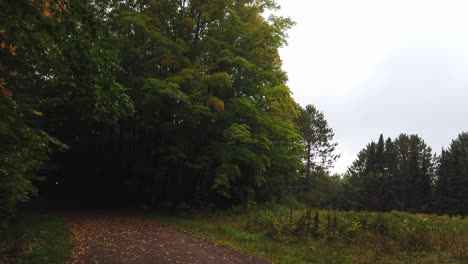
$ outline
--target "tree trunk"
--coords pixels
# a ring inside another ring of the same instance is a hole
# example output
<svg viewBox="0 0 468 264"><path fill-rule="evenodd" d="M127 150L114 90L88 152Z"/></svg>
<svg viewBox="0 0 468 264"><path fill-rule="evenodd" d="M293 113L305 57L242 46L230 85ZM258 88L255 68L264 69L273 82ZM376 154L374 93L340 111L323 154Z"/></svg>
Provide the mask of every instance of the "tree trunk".
<svg viewBox="0 0 468 264"><path fill-rule="evenodd" d="M310 183L311 165L311 143L310 140L307 144L307 150L306 157L307 161L306 162L306 173L305 177L306 183L306 191L309 191L310 189Z"/></svg>
<svg viewBox="0 0 468 264"><path fill-rule="evenodd" d="M197 21L193 43L192 51L191 56L191 60L194 61L197 59L198 49L199 40L200 36L201 24L201 10L198 10L197 13Z"/></svg>

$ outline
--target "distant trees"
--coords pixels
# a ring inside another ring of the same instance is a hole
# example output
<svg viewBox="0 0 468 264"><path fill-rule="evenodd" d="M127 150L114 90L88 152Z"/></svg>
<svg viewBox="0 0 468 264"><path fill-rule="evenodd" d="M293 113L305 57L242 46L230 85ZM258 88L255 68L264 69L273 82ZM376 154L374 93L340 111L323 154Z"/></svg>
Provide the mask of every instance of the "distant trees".
<svg viewBox="0 0 468 264"><path fill-rule="evenodd" d="M303 139L302 142L305 150L303 156L305 168L305 183L308 188L310 187L311 179L311 175L320 171L327 170L340 155L334 153L336 147L339 143L333 142L334 133L332 128L330 128L324 114L312 105L308 105L304 108L300 107L300 115L297 122L299 127L299 132Z"/></svg>
<svg viewBox="0 0 468 264"><path fill-rule="evenodd" d="M453 140L449 148L445 150L438 156L433 155L431 150L419 136L402 134L394 140L388 138L385 142L382 134L377 143L371 142L358 154L358 158L349 168L348 173L343 182L345 202L341 204L342 208L351 209L360 209L374 211L383 211L398 210L416 212L435 212L445 214L467 214L468 166L468 133L464 132L459 135L457 139Z"/></svg>
<svg viewBox="0 0 468 264"><path fill-rule="evenodd" d="M447 150L443 150L438 160L437 177L435 182L434 199L434 208L436 212L444 214L468 214L468 132L463 132L455 139L451 143Z"/></svg>
<svg viewBox="0 0 468 264"><path fill-rule="evenodd" d="M352 187L357 206L362 209L376 211L402 210L409 211L428 211L431 201L431 194L432 182L434 178L434 162L430 147L428 147L420 137L416 135L410 135L402 134L394 140L388 138L385 142L382 134L377 143L372 142L364 149L359 153L358 158L349 168L349 182Z"/></svg>

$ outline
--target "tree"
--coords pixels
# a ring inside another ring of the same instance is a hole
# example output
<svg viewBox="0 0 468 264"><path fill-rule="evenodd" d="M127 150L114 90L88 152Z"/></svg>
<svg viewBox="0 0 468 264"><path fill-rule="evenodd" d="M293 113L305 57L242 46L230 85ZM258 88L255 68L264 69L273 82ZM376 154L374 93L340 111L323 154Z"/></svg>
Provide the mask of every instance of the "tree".
<svg viewBox="0 0 468 264"><path fill-rule="evenodd" d="M358 209L377 211L402 210L423 212L428 210L430 204L433 176L433 158L430 149L418 135L411 135L401 134L393 142L389 137L385 142L382 134L377 143L372 142L364 149L360 152L357 159L348 170L350 187L348 195Z"/></svg>
<svg viewBox="0 0 468 264"><path fill-rule="evenodd" d="M325 118L324 114L312 105L308 105L304 108L300 108L300 115L297 122L298 122L300 134L303 139L302 144L304 145L305 151L303 155L303 159L305 164L305 182L308 189L309 187L311 179L311 174L319 170L328 169L339 156L339 154L334 154L335 149L338 144L333 142L334 132L329 126Z"/></svg>
<svg viewBox="0 0 468 264"><path fill-rule="evenodd" d="M17 172L18 181L11 181L16 187L34 191L29 172L48 174L49 181L41 185L41 192L62 197L97 199L113 202L119 199L128 202L181 206L214 202L220 205L247 203L259 200L280 200L288 184L297 179L301 163L300 137L294 122L300 114L286 84L287 77L281 66L278 49L286 43L287 31L293 24L290 19L272 16L266 20L263 16L265 10L279 8L272 0L235 0L139 1L43 1L21 0L2 2L1 35L9 37L2 46L2 52L12 51L17 56L1 56L1 64L18 73L15 78L0 76L1 111L6 119L0 132L1 158L16 149L25 150L34 164ZM59 155L52 146L61 142L70 147ZM21 139L13 137L19 134L14 125L30 134ZM17 157L8 161L25 166L23 158ZM1 182L3 190L9 190L8 184ZM43 167L37 164L50 158ZM11 166L0 163L1 169Z"/></svg>
<svg viewBox="0 0 468 264"><path fill-rule="evenodd" d="M71 142L70 138L78 138L76 133L88 122L114 122L122 116L132 112L132 105L122 86L114 80L119 67L115 64L116 54L109 46L110 35L106 35L96 23L97 15L91 4L63 1L39 1L21 0L19 1L2 1L0 5L0 38L1 44L0 75L0 204L2 216L12 213L17 203L29 200L37 191L32 182L41 178L40 170L44 169L43 164L56 150L65 148L64 142ZM72 126L65 137L63 127Z"/></svg>
<svg viewBox="0 0 468 264"><path fill-rule="evenodd" d="M442 214L461 215L466 215L468 211L468 132L462 132L451 143L447 150L443 150L439 158L437 169L437 174L434 198L434 207L435 211Z"/></svg>
<svg viewBox="0 0 468 264"><path fill-rule="evenodd" d="M124 87L124 94L129 96L135 110L133 115L120 117L117 122L89 122L78 130L69 122L61 135L78 137L70 151L55 160L64 167L57 174L68 175L62 181L66 194L72 194L75 189L87 191L74 194L111 198L119 195L125 199L154 205L163 204L172 206L212 202L219 204L246 203L251 201L280 199L286 185L297 177L300 164L300 139L294 123L298 113L289 89L285 84L287 78L281 67L278 50L285 42L285 31L294 24L288 19L273 16L266 20L262 15L264 10L277 8L273 1L211 1L175 1L164 0L160 1L95 1L88 5L103 41L98 44L113 47L111 55L117 54L118 63L114 81ZM111 29L108 36L101 28Z"/></svg>
<svg viewBox="0 0 468 264"><path fill-rule="evenodd" d="M397 202L400 210L415 211L421 212L427 210L431 199L431 192L433 177L433 168L432 151L418 135L411 135L401 134L395 141L397 160L397 170L395 184L396 189L400 186L399 191L397 194Z"/></svg>

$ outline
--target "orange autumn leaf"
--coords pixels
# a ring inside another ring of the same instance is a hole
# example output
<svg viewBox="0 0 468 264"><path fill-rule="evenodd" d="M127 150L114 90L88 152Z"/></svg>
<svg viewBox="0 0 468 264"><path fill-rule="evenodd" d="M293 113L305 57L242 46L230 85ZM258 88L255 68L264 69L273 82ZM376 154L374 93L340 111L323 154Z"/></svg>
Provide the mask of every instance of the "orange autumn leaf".
<svg viewBox="0 0 468 264"><path fill-rule="evenodd" d="M15 56L16 54L16 47L14 45L10 45L9 47L9 51L11 56Z"/></svg>
<svg viewBox="0 0 468 264"><path fill-rule="evenodd" d="M49 9L50 8L50 4L49 1L46 1L43 6L43 15L46 16L50 16L51 13Z"/></svg>
<svg viewBox="0 0 468 264"><path fill-rule="evenodd" d="M216 101L213 106L213 107L215 110L215 111L219 113L219 112L223 112L224 110L224 102L220 100L218 101Z"/></svg>
<svg viewBox="0 0 468 264"><path fill-rule="evenodd" d="M47 17L50 17L55 16L55 12L53 11L57 11L60 13L66 12L68 7L59 0L57 0L54 2L56 3L51 5L50 1L45 1L42 5L42 14ZM64 21L60 18L58 18L56 19L60 22Z"/></svg>
<svg viewBox="0 0 468 264"><path fill-rule="evenodd" d="M6 82L2 79L0 79L0 94L6 99L11 100L13 96L12 92L10 92L12 91L3 86L4 85L6 85Z"/></svg>
<svg viewBox="0 0 468 264"><path fill-rule="evenodd" d="M209 99L209 103L214 111L218 112L219 113L224 111L224 102L220 99L214 96Z"/></svg>

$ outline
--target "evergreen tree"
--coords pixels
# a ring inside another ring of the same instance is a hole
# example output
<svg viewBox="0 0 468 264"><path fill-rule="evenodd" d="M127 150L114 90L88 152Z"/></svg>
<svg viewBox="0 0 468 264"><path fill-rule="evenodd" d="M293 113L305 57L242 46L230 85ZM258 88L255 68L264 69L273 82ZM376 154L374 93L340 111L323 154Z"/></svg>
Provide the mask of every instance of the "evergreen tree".
<svg viewBox="0 0 468 264"><path fill-rule="evenodd" d="M409 136L402 133L394 142L390 138L385 141L382 134L377 143L372 142L364 149L359 153L358 158L349 169L349 182L352 187L352 192L348 194L354 202L358 209L362 209L374 211L405 210L422 212L427 210L431 199L431 194L433 174L433 161L430 147L426 146L423 140L416 135Z"/></svg>
<svg viewBox="0 0 468 264"><path fill-rule="evenodd" d="M384 141L383 134L381 134L377 143L375 153L375 170L378 174L378 177L382 179L383 179L383 175L385 166L385 145Z"/></svg>
<svg viewBox="0 0 468 264"><path fill-rule="evenodd" d="M382 198L383 210L387 211L398 208L397 194L400 187L398 185L396 173L397 173L397 157L394 143L391 138L387 138L385 142L384 164L383 181L383 193Z"/></svg>
<svg viewBox="0 0 468 264"><path fill-rule="evenodd" d="M397 192L397 202L400 210L417 211L421 212L427 209L429 205L431 197L431 192L433 176L433 161L430 147L428 147L420 137L416 135L410 135L402 134L395 140L395 144L397 147L397 161L398 171L396 174L396 188L400 187L400 191Z"/></svg>
<svg viewBox="0 0 468 264"><path fill-rule="evenodd" d="M303 158L305 165L305 182L308 189L310 187L311 175L315 172L328 169L339 156L339 155L333 153L338 143L333 142L334 132L329 126L324 114L312 105L308 105L304 108L300 108L300 116L298 120L299 130L303 140L302 142L305 148L305 152Z"/></svg>
<svg viewBox="0 0 468 264"><path fill-rule="evenodd" d="M434 199L434 209L439 213L455 215L457 214L464 215L468 213L468 132L463 132L455 139L451 143L447 150L443 150L439 158Z"/></svg>

